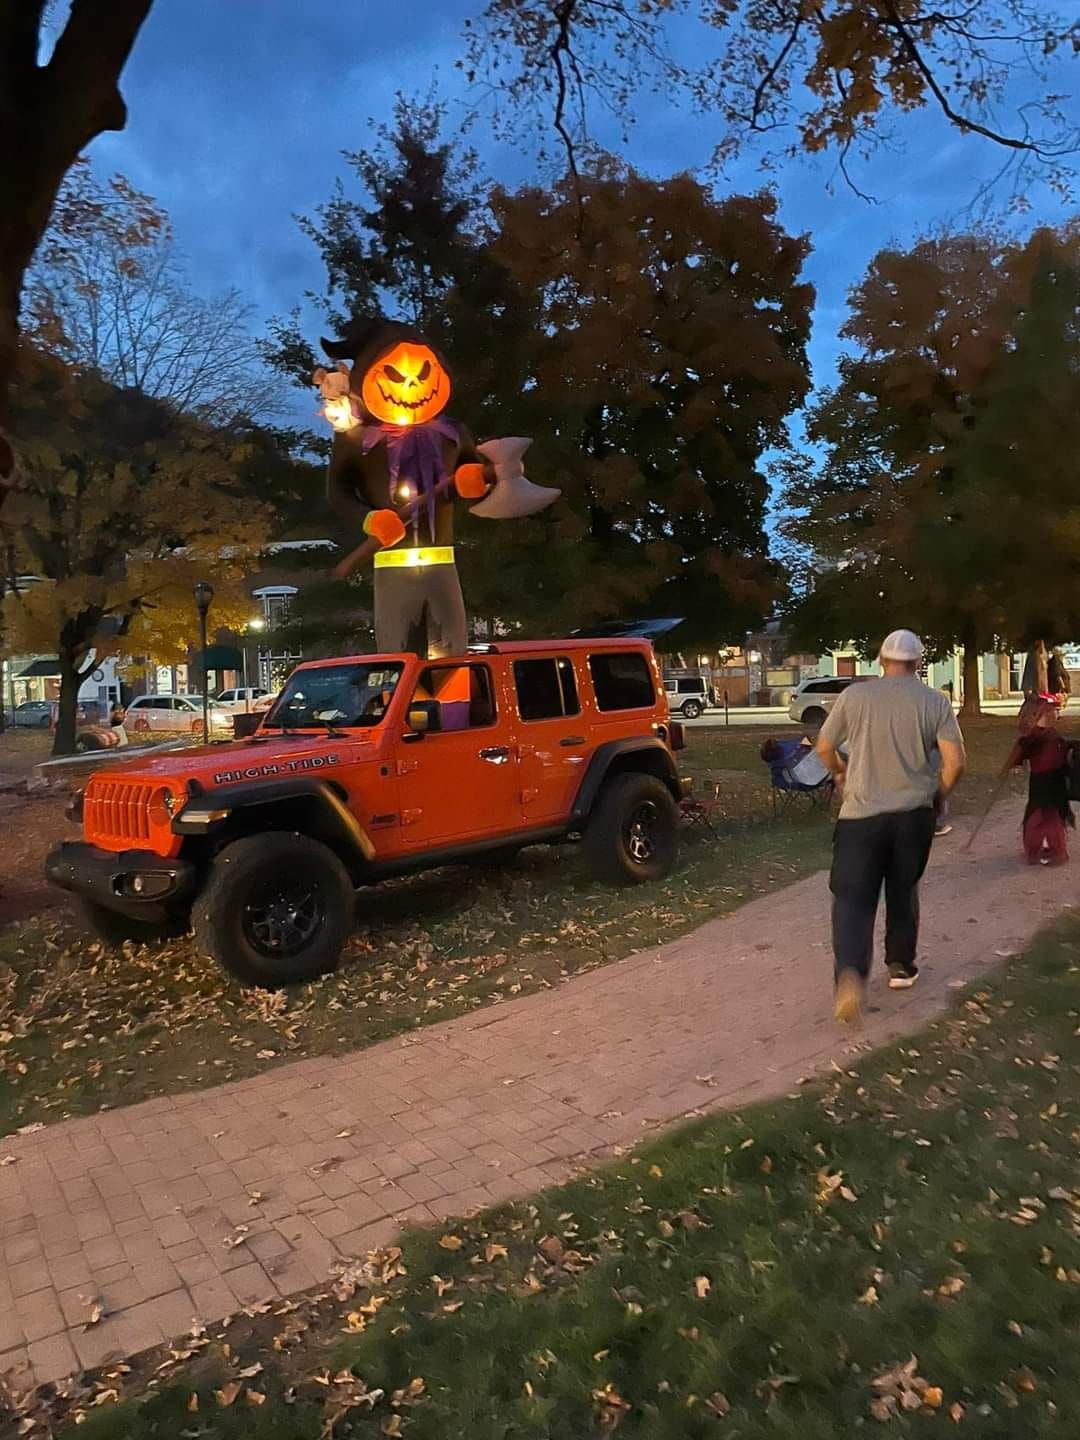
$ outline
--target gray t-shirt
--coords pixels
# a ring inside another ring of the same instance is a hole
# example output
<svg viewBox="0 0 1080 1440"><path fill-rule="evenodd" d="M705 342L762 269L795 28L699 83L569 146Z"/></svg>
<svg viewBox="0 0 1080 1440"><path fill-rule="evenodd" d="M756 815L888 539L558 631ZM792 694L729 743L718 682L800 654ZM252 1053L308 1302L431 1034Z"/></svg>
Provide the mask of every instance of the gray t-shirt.
<svg viewBox="0 0 1080 1440"><path fill-rule="evenodd" d="M821 736L838 749L843 744L848 752L847 770L840 819L863 819L882 814L913 810L930 806L937 790L941 758L937 743L941 740L962 743L962 736L948 696L928 687L916 676L898 675L855 684L841 693L822 728Z"/></svg>

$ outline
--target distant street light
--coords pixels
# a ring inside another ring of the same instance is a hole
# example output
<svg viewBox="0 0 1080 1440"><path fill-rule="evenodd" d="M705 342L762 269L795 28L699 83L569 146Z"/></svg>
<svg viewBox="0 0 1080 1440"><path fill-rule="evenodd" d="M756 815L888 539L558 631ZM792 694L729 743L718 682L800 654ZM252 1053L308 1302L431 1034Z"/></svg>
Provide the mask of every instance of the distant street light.
<svg viewBox="0 0 1080 1440"><path fill-rule="evenodd" d="M250 619L245 626L242 636L243 681L245 700L245 713L250 713L250 691L248 681L248 662L247 635L251 632L258 632L266 628L266 622L263 617L255 616Z"/></svg>
<svg viewBox="0 0 1080 1440"><path fill-rule="evenodd" d="M209 701L208 697L209 679L207 663L208 651L207 617L214 598L214 589L209 583L201 581L195 584L193 593L200 620L200 637L203 685L202 705L203 711L204 743L209 743Z"/></svg>

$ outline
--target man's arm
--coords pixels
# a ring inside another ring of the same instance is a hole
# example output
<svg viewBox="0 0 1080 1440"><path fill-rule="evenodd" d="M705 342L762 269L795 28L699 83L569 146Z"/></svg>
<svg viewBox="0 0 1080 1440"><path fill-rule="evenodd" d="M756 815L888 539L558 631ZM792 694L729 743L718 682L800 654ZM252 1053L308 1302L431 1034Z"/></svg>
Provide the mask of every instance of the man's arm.
<svg viewBox="0 0 1080 1440"><path fill-rule="evenodd" d="M940 737L937 742L942 761L939 777L939 794L943 800L951 793L959 782L966 768L966 753L962 738L950 739Z"/></svg>
<svg viewBox="0 0 1080 1440"><path fill-rule="evenodd" d="M839 785L843 783L846 773L846 761L839 751L839 747L847 737L846 712L845 703L846 695L841 693L822 727L815 748L815 752L823 764L829 771L835 783Z"/></svg>

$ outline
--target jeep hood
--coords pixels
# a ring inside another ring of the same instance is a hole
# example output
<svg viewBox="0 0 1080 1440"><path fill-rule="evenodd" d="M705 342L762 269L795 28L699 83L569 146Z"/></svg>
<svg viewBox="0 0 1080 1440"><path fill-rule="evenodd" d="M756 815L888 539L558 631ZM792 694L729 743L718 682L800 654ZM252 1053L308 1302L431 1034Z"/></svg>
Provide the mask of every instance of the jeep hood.
<svg viewBox="0 0 1080 1440"><path fill-rule="evenodd" d="M258 779L294 775L332 775L337 766L362 764L375 756L375 730L370 735L353 732L336 740L318 732L285 738L275 734L260 738L253 737L226 743L170 749L156 755L143 755L100 766L91 777L117 778L125 781L184 782L193 780L204 790Z"/></svg>

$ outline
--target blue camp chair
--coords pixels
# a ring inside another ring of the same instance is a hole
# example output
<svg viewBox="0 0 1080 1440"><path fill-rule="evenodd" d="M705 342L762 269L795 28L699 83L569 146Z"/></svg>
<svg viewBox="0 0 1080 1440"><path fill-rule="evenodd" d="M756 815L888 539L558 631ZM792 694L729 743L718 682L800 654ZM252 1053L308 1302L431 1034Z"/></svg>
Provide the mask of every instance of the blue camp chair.
<svg viewBox="0 0 1080 1440"><path fill-rule="evenodd" d="M835 789L832 778L820 763L804 765L808 760L815 759L813 750L797 739L768 740L762 748L762 758L769 767L774 817L782 810L806 801L809 807L828 809ZM796 776L795 771L802 767L804 771L802 778Z"/></svg>

